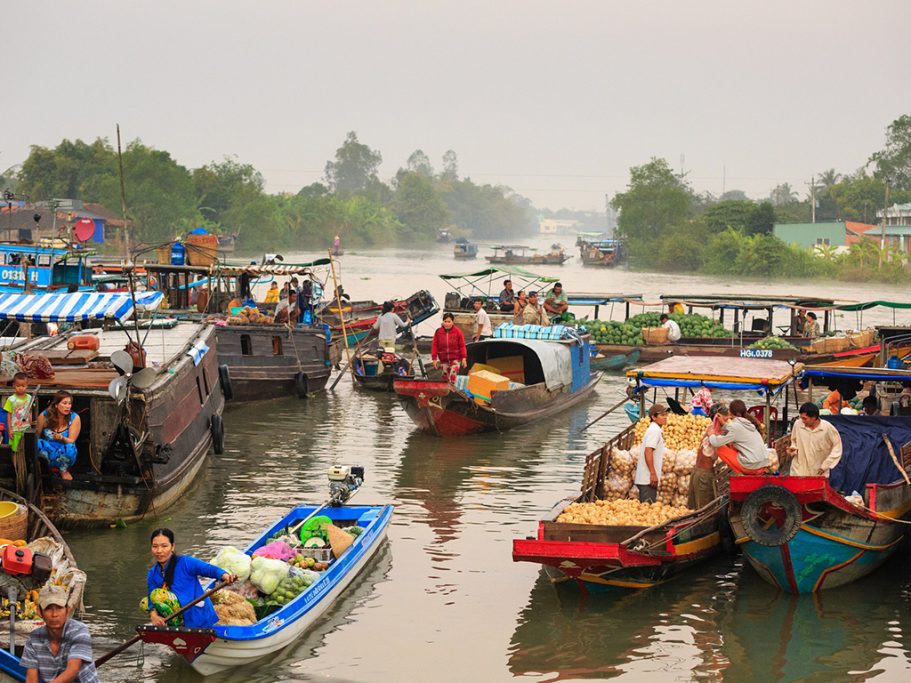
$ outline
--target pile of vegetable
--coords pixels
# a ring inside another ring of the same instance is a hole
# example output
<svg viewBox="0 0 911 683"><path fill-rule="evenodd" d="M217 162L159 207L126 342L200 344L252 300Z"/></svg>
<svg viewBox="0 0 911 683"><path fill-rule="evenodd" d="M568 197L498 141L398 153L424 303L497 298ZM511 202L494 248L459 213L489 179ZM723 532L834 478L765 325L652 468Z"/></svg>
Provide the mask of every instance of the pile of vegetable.
<svg viewBox="0 0 911 683"><path fill-rule="evenodd" d="M235 315L229 316L226 321L228 325L264 325L273 324L275 318L270 315L262 313L255 307L244 307Z"/></svg>
<svg viewBox="0 0 911 683"><path fill-rule="evenodd" d="M671 506L661 502L651 503L641 503L637 500L622 499L613 501L601 500L590 503L573 503L567 506L557 518L557 522L564 523L587 524L613 526L638 526L649 527L658 525L672 519L686 515L692 511L684 506Z"/></svg>
<svg viewBox="0 0 911 683"><path fill-rule="evenodd" d="M777 336L770 336L762 339L748 346L747 349L774 350L796 350L796 347L791 344L784 338Z"/></svg>
<svg viewBox="0 0 911 683"><path fill-rule="evenodd" d="M325 540L326 530L317 528L304 535L303 539L292 536L283 531L275 534L253 553L252 557L232 546L223 547L213 559L213 564L237 575L238 581L220 591L234 593L246 603L246 608L234 598L221 598L213 601L221 625L249 625L267 616L295 599L320 578L320 573L328 569L333 554ZM339 530L355 537L364 530L358 525ZM329 561L318 561L314 554Z"/></svg>
<svg viewBox="0 0 911 683"><path fill-rule="evenodd" d="M590 333L594 343L625 345L643 345L642 328L660 327L659 312L637 314L631 317L626 322L594 320L586 321L581 326ZM732 337L733 333L709 318L699 314L673 314L669 317L678 323L683 337L722 338Z"/></svg>
<svg viewBox="0 0 911 683"><path fill-rule="evenodd" d="M701 443L707 428L712 421L708 417L689 414L685 415L677 415L672 413L668 415L667 422L662 429L666 448L673 451L684 450L696 450ZM651 422L650 418L646 417L640 419L635 426L634 445L642 442L646 431Z"/></svg>

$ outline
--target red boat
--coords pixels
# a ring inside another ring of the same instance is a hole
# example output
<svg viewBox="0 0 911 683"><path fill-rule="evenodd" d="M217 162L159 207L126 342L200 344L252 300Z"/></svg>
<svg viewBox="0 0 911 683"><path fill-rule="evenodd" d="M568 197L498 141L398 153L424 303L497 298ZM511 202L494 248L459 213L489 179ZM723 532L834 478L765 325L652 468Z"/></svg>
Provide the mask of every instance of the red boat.
<svg viewBox="0 0 911 683"><path fill-rule="evenodd" d="M602 374L590 372L590 345L588 337L554 341L508 338L496 338L467 345L469 373L476 364L497 369L517 382L510 381L507 389L491 392L490 397L471 393L469 376L460 375L454 384L445 379L435 380L423 378L395 379L393 387L406 411L422 431L439 436L458 436L487 431L502 431L548 418L581 402L593 391Z"/></svg>

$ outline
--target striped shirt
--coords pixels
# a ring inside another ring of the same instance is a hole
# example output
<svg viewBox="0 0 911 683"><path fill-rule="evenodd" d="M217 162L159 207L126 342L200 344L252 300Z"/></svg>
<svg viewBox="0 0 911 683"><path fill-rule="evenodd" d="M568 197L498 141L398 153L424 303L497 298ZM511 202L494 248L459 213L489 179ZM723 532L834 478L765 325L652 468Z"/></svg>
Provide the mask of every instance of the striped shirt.
<svg viewBox="0 0 911 683"><path fill-rule="evenodd" d="M74 619L68 619L64 625L57 656L51 652L48 634L46 626L38 628L29 635L19 664L25 669L37 669L41 683L52 680L65 671L69 659L80 659L83 663L75 680L79 683L97 683L99 679L95 667L92 652L90 633L86 625Z"/></svg>

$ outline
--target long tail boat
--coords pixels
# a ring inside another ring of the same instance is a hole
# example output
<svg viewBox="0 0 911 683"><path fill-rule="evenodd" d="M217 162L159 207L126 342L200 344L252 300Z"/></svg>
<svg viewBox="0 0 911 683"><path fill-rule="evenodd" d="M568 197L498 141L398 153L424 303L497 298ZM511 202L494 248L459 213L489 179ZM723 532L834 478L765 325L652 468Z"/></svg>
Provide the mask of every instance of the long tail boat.
<svg viewBox="0 0 911 683"><path fill-rule="evenodd" d="M843 456L829 476L747 476L731 478L729 520L746 558L762 578L787 593L810 593L854 582L875 570L894 553L906 532L911 505L911 417L853 416L822 416L834 425L842 438ZM806 369L807 375L839 383L843 388L848 382L875 381L911 386L911 371L820 367ZM790 434L775 442L783 463L787 460Z"/></svg>
<svg viewBox="0 0 911 683"><path fill-rule="evenodd" d="M224 429L221 415L225 400L218 369L215 330L212 326L178 321L143 321L137 336L133 322L123 326L135 310L131 294L74 293L34 296L0 295L0 319L104 326L24 340L12 347L14 353L45 357L53 366L53 377L30 381L30 393L36 396L39 410L45 407L59 389L73 394L73 410L81 418L81 430L76 443L78 454L68 481L50 472L46 461L37 458L33 434L26 433L28 471L23 493L39 505L56 525L104 525L118 520L137 521L150 512L159 513L179 498L200 471L210 445L219 453L224 447ZM0 483L15 489L16 474L8 457L0 467ZM158 292L136 295L137 304L145 308L157 308L163 296ZM78 338L92 338L91 348L74 350L67 347ZM126 368L115 359L131 347L135 355ZM6 396L12 388L0 386L0 395Z"/></svg>
<svg viewBox="0 0 911 683"><path fill-rule="evenodd" d="M446 379L395 378L393 387L407 413L423 432L439 436L455 436L488 431L502 431L548 418L577 404L589 396L602 376L590 370L590 345L588 337L572 336L562 340L523 339L511 335L525 334L523 327L504 325L495 330L495 338L470 344L467 348L468 375L459 375L453 384ZM491 391L489 396L472 393L470 374L476 363L512 380L503 389ZM538 328L545 331L558 328Z"/></svg>

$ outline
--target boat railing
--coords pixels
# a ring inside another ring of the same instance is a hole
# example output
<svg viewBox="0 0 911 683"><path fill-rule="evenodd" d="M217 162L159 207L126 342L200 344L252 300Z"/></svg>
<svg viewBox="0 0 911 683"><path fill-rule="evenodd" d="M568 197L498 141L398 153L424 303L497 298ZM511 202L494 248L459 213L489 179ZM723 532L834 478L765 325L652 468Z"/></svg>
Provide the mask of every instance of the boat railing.
<svg viewBox="0 0 911 683"><path fill-rule="evenodd" d="M635 435L635 425L632 424L626 428L607 442L599 449L590 454L586 458L582 481L580 500L590 502L601 499L604 494L604 482L610 467L611 454L614 448L621 450L627 450L632 446Z"/></svg>

